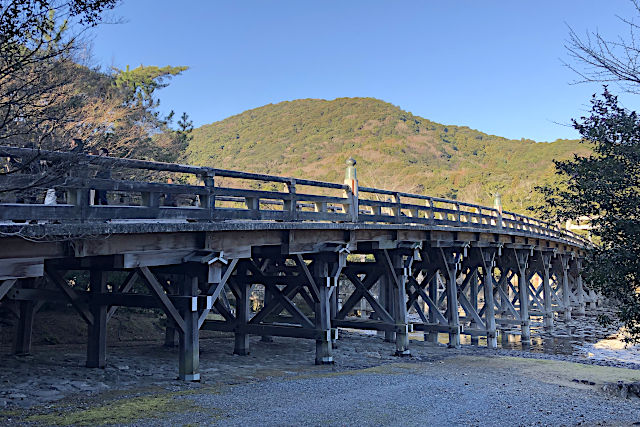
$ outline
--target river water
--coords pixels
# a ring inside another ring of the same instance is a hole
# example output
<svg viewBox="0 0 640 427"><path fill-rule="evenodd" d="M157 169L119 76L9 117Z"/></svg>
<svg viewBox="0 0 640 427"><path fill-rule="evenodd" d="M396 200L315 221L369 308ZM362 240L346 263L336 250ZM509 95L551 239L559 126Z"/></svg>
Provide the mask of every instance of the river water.
<svg viewBox="0 0 640 427"><path fill-rule="evenodd" d="M541 317L531 317L531 344L522 344L519 327L514 327L504 334L498 333L498 348L526 351L556 355L571 355L622 366L630 364L636 365L640 370L640 345L628 345L623 340L624 334L623 330L616 327L604 327L597 322L597 314L603 313L602 311L580 316L574 315L570 321L555 319L553 332L543 330ZM473 345L470 335L461 335L461 345ZM410 333L410 339L423 340L423 333ZM439 334L439 343L448 344L448 336L444 334ZM477 345L486 347L486 337L479 337Z"/></svg>

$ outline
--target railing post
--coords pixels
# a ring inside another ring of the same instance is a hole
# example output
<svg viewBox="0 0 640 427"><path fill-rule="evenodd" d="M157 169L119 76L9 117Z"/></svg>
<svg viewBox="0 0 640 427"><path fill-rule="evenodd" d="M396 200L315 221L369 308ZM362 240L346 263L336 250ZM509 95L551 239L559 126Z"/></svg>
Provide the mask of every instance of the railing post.
<svg viewBox="0 0 640 427"><path fill-rule="evenodd" d="M350 199L349 213L353 223L358 221L359 208L358 197L358 183L356 171L356 160L351 157L346 162L347 165L345 177L344 184L349 187L349 192L345 191L345 197Z"/></svg>
<svg viewBox="0 0 640 427"><path fill-rule="evenodd" d="M209 219L214 219L215 201L214 187L215 187L215 171L208 171L200 175L205 187L208 187L210 191L208 195L204 196L201 202L201 206L210 211Z"/></svg>
<svg viewBox="0 0 640 427"><path fill-rule="evenodd" d="M496 226L499 228L503 228L502 213L502 208L501 197L500 193L495 193L494 196L494 208L497 212Z"/></svg>
<svg viewBox="0 0 640 427"><path fill-rule="evenodd" d="M297 220L297 211L296 188L296 180L292 178L290 181L285 184L286 189L289 194L290 192L290 200L283 200L283 208L288 218L293 221Z"/></svg>

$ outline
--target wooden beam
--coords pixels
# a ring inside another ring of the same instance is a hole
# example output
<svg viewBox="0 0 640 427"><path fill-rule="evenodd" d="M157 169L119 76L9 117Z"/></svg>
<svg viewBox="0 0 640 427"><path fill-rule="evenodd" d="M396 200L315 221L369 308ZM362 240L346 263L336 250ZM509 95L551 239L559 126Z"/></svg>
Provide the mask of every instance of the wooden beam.
<svg viewBox="0 0 640 427"><path fill-rule="evenodd" d="M17 279L6 279L8 280L4 280L0 286L0 301L1 301L10 289L14 286L17 281Z"/></svg>
<svg viewBox="0 0 640 427"><path fill-rule="evenodd" d="M137 271L134 270L130 272L123 282L119 288L117 292L120 293L126 293L130 291L134 284L137 276ZM107 323L113 316L118 309L118 306L113 306L108 309L107 315Z"/></svg>
<svg viewBox="0 0 640 427"><path fill-rule="evenodd" d="M49 266L45 266L45 273L52 281L64 294L73 306L87 323L89 326L93 325L94 319L92 314L90 313L86 304L80 296L72 289L58 272Z"/></svg>
<svg viewBox="0 0 640 427"><path fill-rule="evenodd" d="M44 261L43 258L10 258L6 259L0 259L0 281L4 280L24 278L35 277L39 277L43 276Z"/></svg>
<svg viewBox="0 0 640 427"><path fill-rule="evenodd" d="M148 267L144 266L138 269L145 282L154 295L158 298L166 314L171 317L180 330L184 333L186 328L185 322L184 321L175 307L164 291L162 286L151 272Z"/></svg>
<svg viewBox="0 0 640 427"><path fill-rule="evenodd" d="M381 320L382 321L393 324L395 322L393 318L380 304L371 294L368 287L354 274L350 272L346 272L345 274L348 278L360 292L366 300L367 300Z"/></svg>
<svg viewBox="0 0 640 427"><path fill-rule="evenodd" d="M318 287L305 261L300 254L297 254L295 260L298 266L304 275L307 279L313 300L316 302L319 302L319 292Z"/></svg>

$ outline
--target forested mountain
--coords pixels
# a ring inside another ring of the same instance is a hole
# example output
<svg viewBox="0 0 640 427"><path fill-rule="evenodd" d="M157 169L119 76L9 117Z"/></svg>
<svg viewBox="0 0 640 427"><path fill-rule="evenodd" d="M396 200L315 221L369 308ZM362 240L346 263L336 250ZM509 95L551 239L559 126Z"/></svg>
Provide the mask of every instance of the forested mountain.
<svg viewBox="0 0 640 427"><path fill-rule="evenodd" d="M335 100L305 99L266 105L196 129L183 159L190 163L223 168L341 182L344 175L344 161L352 155L356 160L360 185L401 190L491 205L494 192L500 191L505 209L523 212L540 198L533 188L555 178L552 159L567 159L574 153L587 153L589 148L575 141L560 140L550 143L539 143L529 140L511 140L487 134L465 127L439 124L405 111L391 104L372 98L340 98Z"/></svg>

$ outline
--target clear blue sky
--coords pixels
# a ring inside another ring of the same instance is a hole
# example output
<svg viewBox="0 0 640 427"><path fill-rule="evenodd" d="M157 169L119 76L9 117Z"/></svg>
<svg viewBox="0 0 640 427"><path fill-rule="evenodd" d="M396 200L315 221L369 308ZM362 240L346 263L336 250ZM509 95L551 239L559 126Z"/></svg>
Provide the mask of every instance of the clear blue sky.
<svg viewBox="0 0 640 427"><path fill-rule="evenodd" d="M568 57L563 46L568 34L567 23L582 35L589 28L615 37L627 30L614 15L633 16L633 8L629 0L431 1L384 1L372 0L224 1L126 0L112 13L127 22L119 25L103 25L94 31L93 55L101 66L184 65L192 67L159 93L163 111L188 112L197 127L269 103L302 98L373 97L388 101L412 113L440 123L462 125L509 138L528 138L541 141L578 137L568 125L571 118L586 113L590 94L601 91L599 85L570 85L577 76L561 64ZM620 97L628 108L638 108L640 96Z"/></svg>

